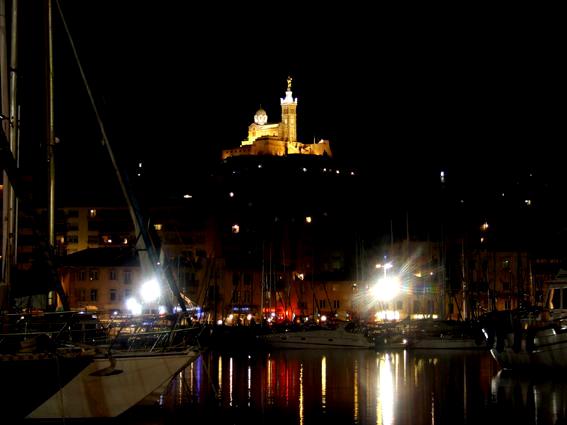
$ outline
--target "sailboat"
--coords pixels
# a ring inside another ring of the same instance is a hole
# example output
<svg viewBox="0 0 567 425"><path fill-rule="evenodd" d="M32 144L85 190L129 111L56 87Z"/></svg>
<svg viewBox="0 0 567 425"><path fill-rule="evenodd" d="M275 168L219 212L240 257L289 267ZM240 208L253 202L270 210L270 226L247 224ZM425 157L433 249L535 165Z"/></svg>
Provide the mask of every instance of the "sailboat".
<svg viewBox="0 0 567 425"><path fill-rule="evenodd" d="M6 372L3 379L9 376L14 384L8 387L10 394L1 393L0 403L21 399L26 404L16 410L13 405L2 406L8 416L21 417L22 412L30 418L62 418L113 417L120 414L157 389L162 388L176 374L199 356L199 351L187 343L183 331L178 329L179 321L173 320L169 328L152 335L144 333L143 337L154 343L135 351L130 344L124 350L111 344L97 345L96 337L88 340L92 344L79 343L73 340L70 321L62 323L63 319L77 320L79 313L53 313L57 323L50 327L49 314L41 313L35 323L37 329L27 328L34 315L2 316L2 331L0 335L0 345L5 351L2 355L0 365ZM167 282L184 312L186 298L182 296L167 271L162 267L156 243L147 232L142 216L131 191L127 187L123 174L116 162L95 104L90 96L107 150L129 208L137 237L137 248L143 268ZM10 138L2 131L1 149L3 164L8 176L9 184L5 186L5 193L9 194L3 205L15 217L13 176L19 172L13 144L18 121L15 117L16 104L14 94L10 100ZM54 246L54 211L53 180L50 180L49 209L50 246ZM12 35L14 40L17 33L17 0L12 1ZM58 293L63 306L67 309L65 293L59 284ZM51 30L51 0L48 0L48 26ZM5 255L3 271L10 271L11 264ZM14 234L15 226L4 231L4 235L9 238ZM140 335L130 334L128 341L139 341ZM3 273L3 286L9 288L9 281ZM108 330L101 329L105 340L109 338ZM7 243L12 247L3 251L14 254L13 244ZM67 30L63 14L59 8L61 18ZM76 55L75 45L69 36L73 50ZM16 42L12 41L12 51L16 50ZM53 164L53 158L49 157L50 169ZM7 92L3 86L2 95L6 96ZM23 371L28 372L24 377L19 374ZM12 70L18 69L12 61ZM54 141L50 130L50 143ZM83 71L77 59L82 76ZM10 329L13 320L15 327ZM13 77L14 89L16 81Z"/></svg>

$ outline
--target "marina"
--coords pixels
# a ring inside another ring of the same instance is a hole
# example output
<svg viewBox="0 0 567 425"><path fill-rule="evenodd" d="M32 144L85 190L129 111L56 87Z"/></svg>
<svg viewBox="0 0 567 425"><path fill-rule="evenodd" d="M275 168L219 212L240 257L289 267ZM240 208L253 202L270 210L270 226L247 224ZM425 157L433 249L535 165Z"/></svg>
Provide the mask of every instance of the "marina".
<svg viewBox="0 0 567 425"><path fill-rule="evenodd" d="M170 1L150 6L107 0L43 0L35 2L0 0L0 195L3 223L0 227L0 420L5 423L168 425L181 424L360 425L567 424L567 224L564 167L554 145L561 123L550 106L562 79L556 73L554 36L517 43L507 34L501 41L476 21L473 31L441 31L443 41L426 39L431 29L397 27L393 43L357 18L352 28L370 28L369 34L340 31L348 5L340 8L339 21L303 19L304 10L280 5L273 12L254 4L254 13L238 2L226 23L216 3L209 14L196 15L193 5Z"/></svg>
<svg viewBox="0 0 567 425"><path fill-rule="evenodd" d="M567 394L567 378L547 375L532 376L502 372L488 352L481 351L431 350L380 352L365 350L278 350L270 352L211 352L199 358L175 378L163 397L131 409L113 423L155 425L180 424L204 421L221 424L375 424L393 425L408 424L477 424L482 423L561 424L566 420Z"/></svg>

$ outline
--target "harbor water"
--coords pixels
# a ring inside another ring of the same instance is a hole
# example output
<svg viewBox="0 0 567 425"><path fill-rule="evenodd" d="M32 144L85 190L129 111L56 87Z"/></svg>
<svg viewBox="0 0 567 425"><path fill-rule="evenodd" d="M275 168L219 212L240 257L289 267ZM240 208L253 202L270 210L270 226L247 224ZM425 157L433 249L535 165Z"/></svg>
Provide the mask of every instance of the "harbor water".
<svg viewBox="0 0 567 425"><path fill-rule="evenodd" d="M161 424L284 424L288 425L331 424L417 425L424 424L565 424L567 416L567 377L555 375L503 373L487 351L424 350L381 352L370 350L336 350L283 350L268 352L209 352L204 354L173 381L164 395L150 403L133 408L119 419L119 423L156 425Z"/></svg>

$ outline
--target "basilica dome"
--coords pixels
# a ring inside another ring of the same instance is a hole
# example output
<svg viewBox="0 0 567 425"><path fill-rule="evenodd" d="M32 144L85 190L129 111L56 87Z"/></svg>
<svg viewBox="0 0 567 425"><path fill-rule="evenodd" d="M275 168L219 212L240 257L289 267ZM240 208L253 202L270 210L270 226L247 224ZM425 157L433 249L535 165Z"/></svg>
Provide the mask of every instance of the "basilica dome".
<svg viewBox="0 0 567 425"><path fill-rule="evenodd" d="M266 111L262 108L261 107L259 108L254 116L254 122L259 125L264 125L267 123L268 119Z"/></svg>

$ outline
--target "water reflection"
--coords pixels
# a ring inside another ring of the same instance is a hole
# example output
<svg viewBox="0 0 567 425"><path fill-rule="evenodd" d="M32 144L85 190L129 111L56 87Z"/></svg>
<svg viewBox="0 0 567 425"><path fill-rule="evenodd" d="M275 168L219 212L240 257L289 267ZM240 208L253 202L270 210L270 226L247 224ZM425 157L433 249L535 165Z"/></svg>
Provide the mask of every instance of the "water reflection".
<svg viewBox="0 0 567 425"><path fill-rule="evenodd" d="M347 351L282 350L269 353L244 353L240 354L206 353L180 375L169 390L163 402L163 409L170 412L167 423L185 423L203 420L209 423L234 424L298 424L303 425L324 423L392 425L407 424L469 424L502 422L508 424L562 424L567 415L567 378L537 379L498 373L498 367L488 353L475 351L468 352L420 351L374 352L370 350L355 350Z"/></svg>
<svg viewBox="0 0 567 425"><path fill-rule="evenodd" d="M509 421L523 421L520 423L539 424L567 424L567 376L563 374L520 374L507 371L500 371L492 380L492 397L498 407L497 414L502 418Z"/></svg>

